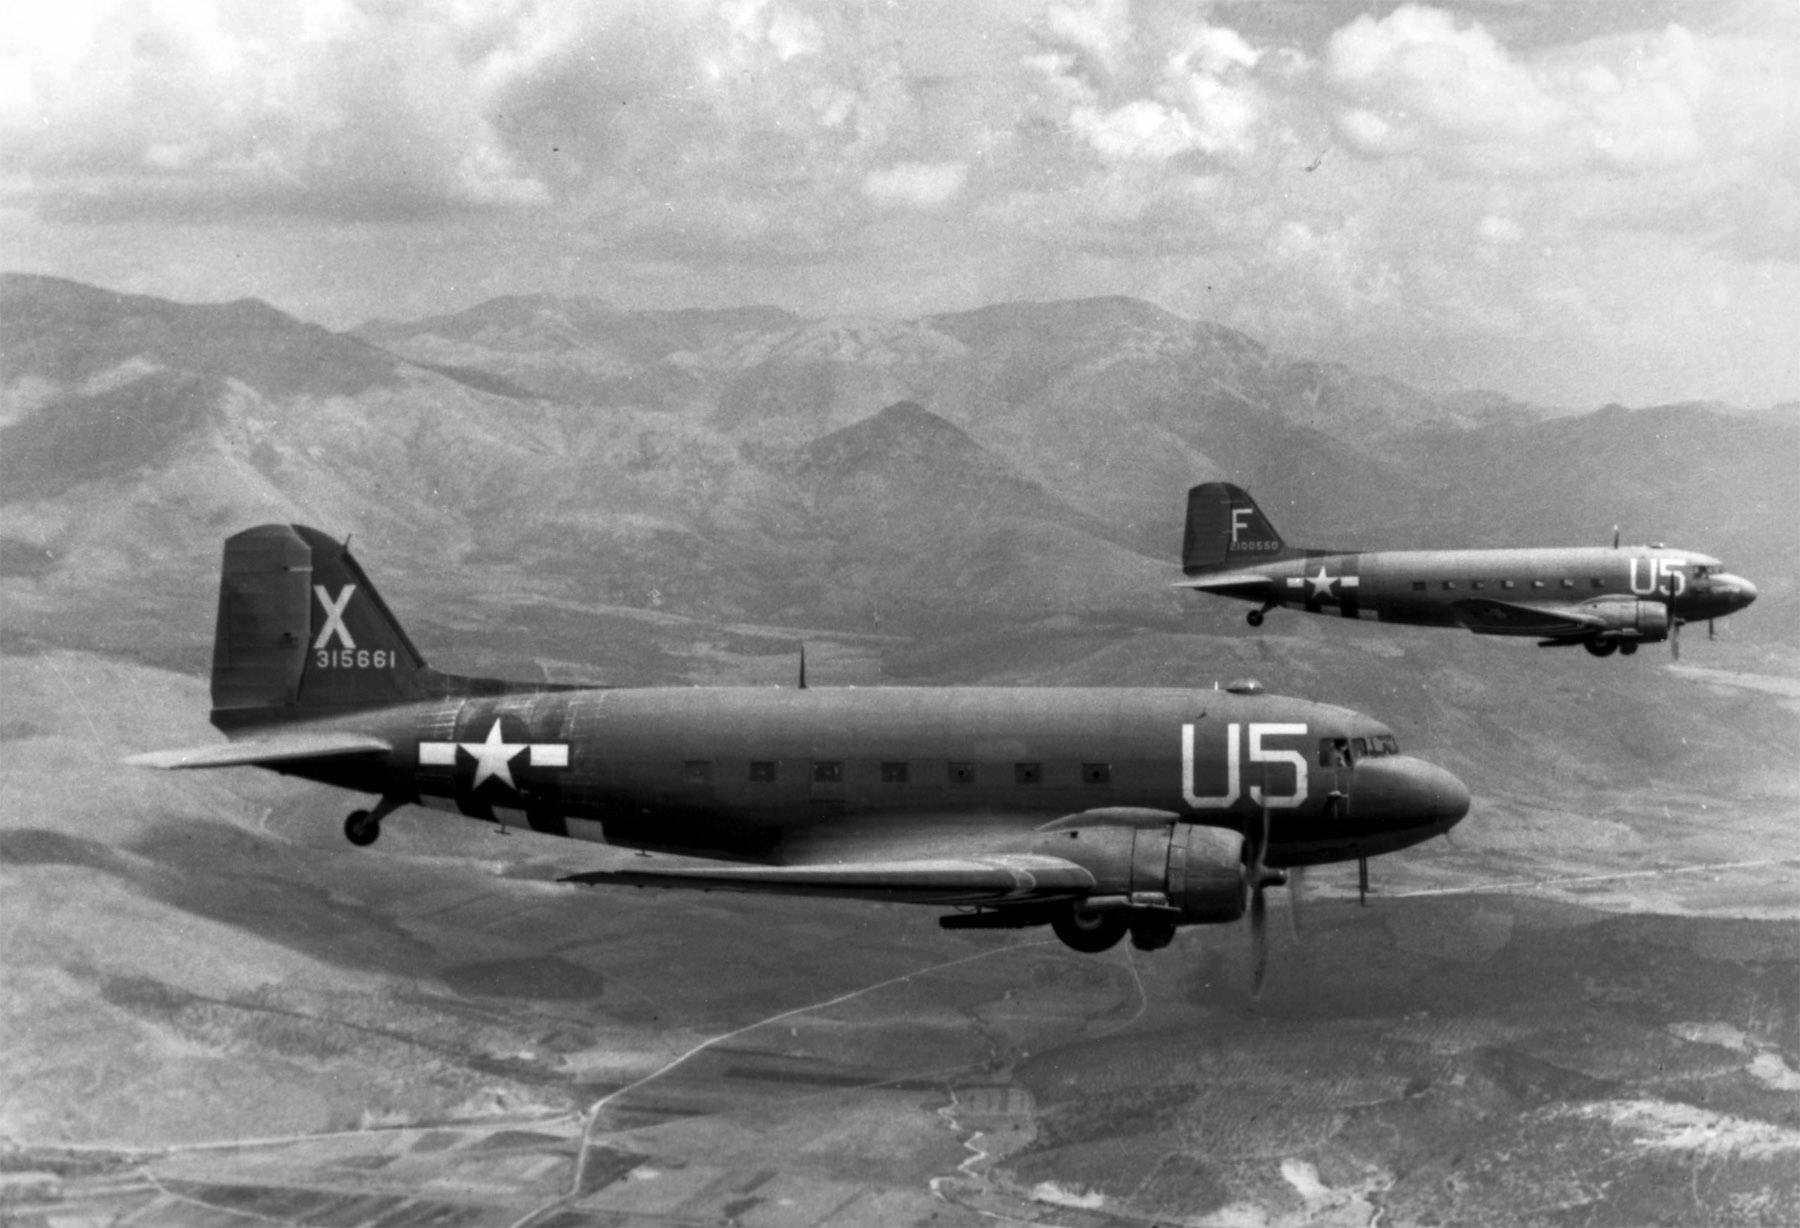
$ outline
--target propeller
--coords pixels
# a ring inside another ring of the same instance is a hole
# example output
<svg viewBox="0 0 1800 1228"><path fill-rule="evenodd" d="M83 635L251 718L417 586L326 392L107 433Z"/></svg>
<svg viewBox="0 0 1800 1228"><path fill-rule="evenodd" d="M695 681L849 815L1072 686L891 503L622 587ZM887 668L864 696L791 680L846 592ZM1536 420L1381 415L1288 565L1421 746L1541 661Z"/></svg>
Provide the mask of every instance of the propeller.
<svg viewBox="0 0 1800 1228"><path fill-rule="evenodd" d="M1677 573L1672 571L1668 575L1666 605L1670 627L1670 642L1672 659L1676 661L1680 660L1679 631L1681 623L1676 614L1675 603L1677 592Z"/></svg>
<svg viewBox="0 0 1800 1228"><path fill-rule="evenodd" d="M1288 875L1290 934L1298 943L1303 929L1302 918L1306 878L1304 866L1294 866L1287 871Z"/></svg>
<svg viewBox="0 0 1800 1228"><path fill-rule="evenodd" d="M1254 819L1250 825L1249 856L1244 878L1251 891L1249 914L1253 964L1252 998L1260 997L1267 971L1266 887L1285 884L1289 878L1285 871L1265 865L1269 831L1267 797L1253 813Z"/></svg>

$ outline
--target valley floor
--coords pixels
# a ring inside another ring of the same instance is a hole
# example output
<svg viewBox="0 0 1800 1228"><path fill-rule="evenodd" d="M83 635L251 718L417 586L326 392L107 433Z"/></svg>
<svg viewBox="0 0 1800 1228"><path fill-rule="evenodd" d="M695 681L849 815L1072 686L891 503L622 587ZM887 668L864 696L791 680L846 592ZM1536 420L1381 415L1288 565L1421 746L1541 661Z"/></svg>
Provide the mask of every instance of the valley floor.
<svg viewBox="0 0 1800 1228"><path fill-rule="evenodd" d="M977 1224L1492 1224L1793 1223L1800 1213L1800 807L1778 787L1729 796L1656 778L1609 790L1575 780L1548 802L1538 780L1488 789L1453 839L1374 864L1375 894L1359 907L1353 866L1312 872L1295 934L1277 892L1269 985L1251 999L1247 937L1237 928L1185 931L1168 951L1080 957L1038 934L945 934L924 909L564 888L553 877L616 854L404 811L373 850L351 849L337 831L349 798L248 773L160 776L116 767L125 752L205 740L203 683L84 653L0 657L0 690L14 697L0 760L0 929L6 936L0 1022L0 1223L26 1225Z"/></svg>

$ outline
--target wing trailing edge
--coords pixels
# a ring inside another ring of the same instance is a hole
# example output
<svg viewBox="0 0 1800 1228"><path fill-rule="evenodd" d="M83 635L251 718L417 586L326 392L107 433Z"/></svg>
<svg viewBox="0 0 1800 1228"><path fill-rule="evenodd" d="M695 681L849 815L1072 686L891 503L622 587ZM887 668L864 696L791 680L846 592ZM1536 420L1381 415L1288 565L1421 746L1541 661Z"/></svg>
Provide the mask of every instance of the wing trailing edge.
<svg viewBox="0 0 1800 1228"><path fill-rule="evenodd" d="M929 904L1005 904L1075 898L1093 891L1096 880L1088 870L1062 858L1033 854L1001 855L877 862L771 866L727 864L674 866L652 870L598 871L567 876L562 881L583 884L756 892Z"/></svg>
<svg viewBox="0 0 1800 1228"><path fill-rule="evenodd" d="M292 761L338 758L357 758L389 753L393 748L390 742L369 735L346 732L290 732L214 745L142 753L122 760L126 765L164 770L180 770L251 766L273 766Z"/></svg>

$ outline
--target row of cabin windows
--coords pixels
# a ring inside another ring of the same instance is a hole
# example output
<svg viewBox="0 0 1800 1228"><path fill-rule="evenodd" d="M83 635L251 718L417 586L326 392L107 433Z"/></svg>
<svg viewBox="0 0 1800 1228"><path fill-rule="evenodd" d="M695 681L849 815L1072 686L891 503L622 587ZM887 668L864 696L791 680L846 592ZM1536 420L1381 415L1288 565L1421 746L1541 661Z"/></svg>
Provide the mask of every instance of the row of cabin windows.
<svg viewBox="0 0 1800 1228"><path fill-rule="evenodd" d="M845 777L845 761L811 761L812 782L818 784L842 783ZM879 780L885 784L905 784L911 781L911 763L904 761L884 761L879 764ZM749 761L747 778L754 783L772 783L778 780L780 761ZM973 784L977 779L977 764L966 761L952 761L946 764L947 781L954 784ZM1033 785L1043 781L1043 764L1035 762L1020 762L1013 765L1014 784ZM1080 773L1083 784L1102 785L1111 783L1111 765L1107 763L1082 763ZM689 761L683 765L683 779L693 782L710 781L712 773L712 761Z"/></svg>
<svg viewBox="0 0 1800 1228"><path fill-rule="evenodd" d="M1461 581L1445 580L1440 585L1446 591L1456 590L1465 583L1470 589L1479 591L1487 588L1490 581L1482 580ZM1577 588L1577 580L1564 577L1557 582L1561 589L1569 590ZM1498 587L1504 590L1512 590L1518 588L1518 582L1510 579L1497 580ZM1542 590L1548 588L1550 583L1542 578L1529 581L1531 589ZM1590 589L1605 590L1605 581L1597 576L1589 579ZM1414 592L1425 592L1428 588L1428 581L1413 581L1411 587Z"/></svg>

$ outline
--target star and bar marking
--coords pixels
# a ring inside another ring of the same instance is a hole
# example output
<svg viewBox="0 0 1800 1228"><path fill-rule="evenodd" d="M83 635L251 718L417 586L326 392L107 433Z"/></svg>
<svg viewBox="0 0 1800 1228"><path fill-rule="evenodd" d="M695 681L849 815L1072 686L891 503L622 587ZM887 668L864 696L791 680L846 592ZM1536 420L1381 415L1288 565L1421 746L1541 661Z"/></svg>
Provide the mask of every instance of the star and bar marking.
<svg viewBox="0 0 1800 1228"><path fill-rule="evenodd" d="M475 774L471 789L478 789L489 779L499 780L509 790L520 791L512 775L512 762L521 754L529 752L528 765L535 768L566 768L569 763L569 746L565 743L507 742L504 736L500 719L496 717L484 741L477 742L420 742L419 747L419 762L421 766L455 767L459 748L467 753L475 760Z"/></svg>
<svg viewBox="0 0 1800 1228"><path fill-rule="evenodd" d="M1308 588L1307 600L1333 601L1342 599L1333 590L1335 585L1347 589L1359 587L1360 577L1353 575L1331 576L1322 563L1316 575L1288 577L1286 584L1290 588Z"/></svg>

